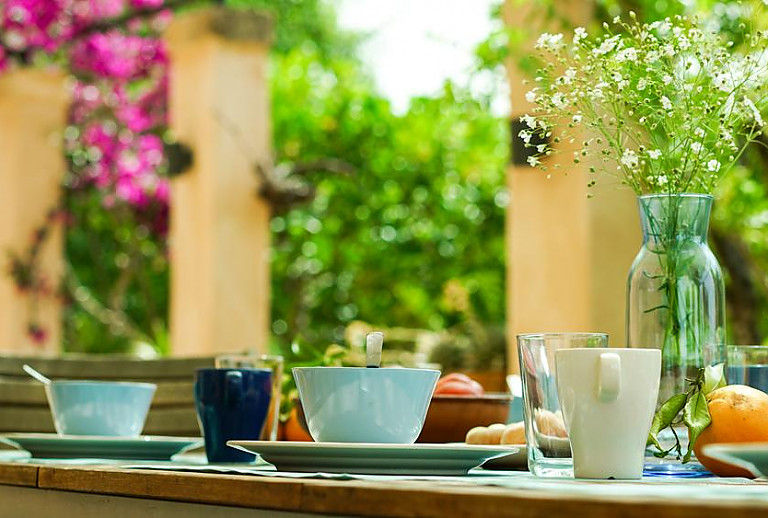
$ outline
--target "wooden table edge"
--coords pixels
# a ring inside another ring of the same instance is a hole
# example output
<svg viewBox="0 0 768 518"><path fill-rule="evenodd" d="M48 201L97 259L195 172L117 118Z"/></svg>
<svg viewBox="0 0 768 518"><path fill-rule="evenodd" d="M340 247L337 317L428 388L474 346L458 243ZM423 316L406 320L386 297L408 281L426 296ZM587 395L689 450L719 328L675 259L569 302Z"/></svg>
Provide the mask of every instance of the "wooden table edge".
<svg viewBox="0 0 768 518"><path fill-rule="evenodd" d="M768 511L768 502L746 500L704 501L687 502L667 499L654 502L639 497L578 495L558 493L547 489L535 490L453 484L434 487L423 481L404 482L342 481L311 479L300 479L145 470L121 469L112 467L0 464L0 484L31 486L30 474L35 473L35 486L41 489L259 509L374 517L389 516L406 518L419 517L509 516L530 518L534 517L587 516L597 518L620 516L630 518L664 517L675 518L684 517L753 518L756 511ZM25 476L9 476L16 469Z"/></svg>
<svg viewBox="0 0 768 518"><path fill-rule="evenodd" d="M35 465L12 463L0 463L0 484L4 485L30 487L37 487L38 483L39 466Z"/></svg>

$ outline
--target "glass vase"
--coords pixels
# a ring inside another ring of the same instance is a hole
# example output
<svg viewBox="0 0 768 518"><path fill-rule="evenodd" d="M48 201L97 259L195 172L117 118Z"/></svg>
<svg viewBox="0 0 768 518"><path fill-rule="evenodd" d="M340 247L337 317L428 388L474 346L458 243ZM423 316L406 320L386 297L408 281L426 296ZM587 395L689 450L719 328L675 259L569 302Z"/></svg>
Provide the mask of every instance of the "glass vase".
<svg viewBox="0 0 768 518"><path fill-rule="evenodd" d="M627 303L627 343L629 347L656 348L662 350L662 369L659 396L659 403L687 389L686 378L695 378L698 369L704 366L723 362L725 358L725 332L724 283L721 269L706 240L713 197L708 195L696 194L643 195L638 197L643 238L643 244L629 272Z"/></svg>

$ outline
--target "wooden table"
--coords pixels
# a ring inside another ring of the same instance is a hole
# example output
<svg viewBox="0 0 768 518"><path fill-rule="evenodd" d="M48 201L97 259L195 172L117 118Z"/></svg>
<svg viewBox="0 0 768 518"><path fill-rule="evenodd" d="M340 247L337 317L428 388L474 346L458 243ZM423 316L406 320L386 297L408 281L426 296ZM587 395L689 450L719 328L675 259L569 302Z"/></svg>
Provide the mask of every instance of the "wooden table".
<svg viewBox="0 0 768 518"><path fill-rule="evenodd" d="M320 514L327 516L404 517L444 518L477 516L492 518L502 517L547 518L569 517L676 518L683 517L754 518L768 512L768 484L764 484L766 498L713 501L650 501L646 498L620 496L576 496L555 491L538 491L418 481L342 481L154 471L91 466L40 465L17 463L0 463L0 517L33 518L46 516L87 518L160 517L208 518L217 517L295 517Z"/></svg>

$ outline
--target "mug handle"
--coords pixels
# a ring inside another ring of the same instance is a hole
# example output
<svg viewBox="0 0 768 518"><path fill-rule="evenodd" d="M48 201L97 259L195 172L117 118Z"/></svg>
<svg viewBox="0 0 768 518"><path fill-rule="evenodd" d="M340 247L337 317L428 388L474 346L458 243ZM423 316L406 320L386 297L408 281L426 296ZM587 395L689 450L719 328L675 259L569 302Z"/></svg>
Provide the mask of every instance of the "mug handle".
<svg viewBox="0 0 768 518"><path fill-rule="evenodd" d="M609 402L617 400L619 396L621 388L621 360L619 355L615 353L602 353L599 359L599 371L598 394L600 400L604 402Z"/></svg>
<svg viewBox="0 0 768 518"><path fill-rule="evenodd" d="M243 377L241 372L237 371L231 371L226 373L225 380L225 399L227 403L238 403L242 398L242 393Z"/></svg>

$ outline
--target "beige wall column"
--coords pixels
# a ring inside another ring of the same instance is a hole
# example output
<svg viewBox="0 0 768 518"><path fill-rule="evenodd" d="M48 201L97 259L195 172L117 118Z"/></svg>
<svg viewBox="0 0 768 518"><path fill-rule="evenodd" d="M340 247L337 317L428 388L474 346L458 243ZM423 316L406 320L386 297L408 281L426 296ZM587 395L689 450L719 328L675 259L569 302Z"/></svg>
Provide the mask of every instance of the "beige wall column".
<svg viewBox="0 0 768 518"><path fill-rule="evenodd" d="M526 164L512 162L507 173L507 185L511 195L510 207L507 213L507 314L509 363L515 371L517 364L516 334L525 332L584 331L609 332L611 345L624 345L624 302L626 277L633 258L640 246L639 234L634 197L629 190L619 186L610 177L589 191L586 167L563 164L564 170L555 171L550 168L551 176ZM525 94L531 87L522 83L529 76L523 71L522 59L530 54L538 34L546 30L562 32L555 21L548 21L546 11L534 0L506 0L504 22L527 42L514 49L508 66L513 120L530 111L532 106L525 100ZM592 2L588 0L569 1L555 0L555 11L576 26L589 26L592 15ZM560 160L567 160L571 152L565 151ZM588 191L596 196L592 199L587 198Z"/></svg>
<svg viewBox="0 0 768 518"><path fill-rule="evenodd" d="M8 273L8 252L24 255L28 252L35 230L45 223L47 213L57 206L65 167L61 147L62 133L66 123L66 111L69 98L65 86L65 77L59 73L34 69L21 69L0 75L0 191L0 256L2 260L0 272L0 352L37 353L57 352L60 346L61 326L60 301L54 296L33 297L19 291ZM53 230L45 242L37 263L37 270L54 294L63 273L63 246L61 226L55 223ZM28 325L33 322L39 324L46 334L45 340L38 342L32 340L28 332Z"/></svg>
<svg viewBox="0 0 768 518"><path fill-rule="evenodd" d="M267 17L251 11L235 11L223 8L201 10L179 14L167 32L171 61L170 111L172 128L179 140L194 151L193 167L173 180L171 208L171 348L175 355L201 355L249 348L265 350L269 336L270 295L269 256L269 207L257 194L256 163L269 164L271 160L269 95L266 75L271 23Z"/></svg>

